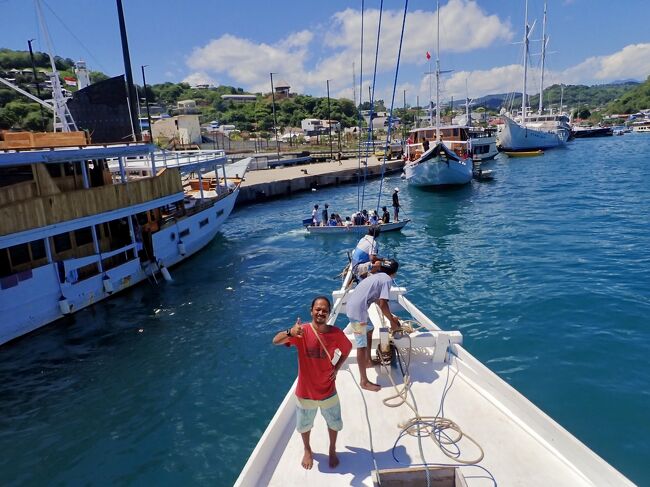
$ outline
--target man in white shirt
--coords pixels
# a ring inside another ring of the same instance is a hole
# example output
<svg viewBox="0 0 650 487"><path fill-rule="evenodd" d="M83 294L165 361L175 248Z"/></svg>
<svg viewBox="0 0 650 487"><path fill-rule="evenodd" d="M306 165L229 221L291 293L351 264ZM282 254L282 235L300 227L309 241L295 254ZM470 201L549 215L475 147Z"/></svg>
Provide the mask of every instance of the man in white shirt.
<svg viewBox="0 0 650 487"><path fill-rule="evenodd" d="M390 323L391 330L397 330L400 326L398 318L391 313L389 307L390 289L399 266L397 261L392 259L380 261L379 272L370 275L359 283L351 294L346 304L346 313L354 332L357 351L357 359L360 370L360 386L364 389L375 392L380 390L381 386L371 382L367 379L366 369L373 366L371 359L370 347L372 343L372 332L374 328L369 319L368 309L374 302L378 305L383 315Z"/></svg>
<svg viewBox="0 0 650 487"><path fill-rule="evenodd" d="M370 226L368 232L368 234L361 238L353 251L352 256L351 265L353 272L357 278L362 278L371 271L373 264L378 261L378 246L376 239L380 233L380 228L377 226Z"/></svg>
<svg viewBox="0 0 650 487"><path fill-rule="evenodd" d="M320 218L321 216L319 210L318 212L319 205L315 203L312 213L312 225L315 226L320 226L321 219Z"/></svg>

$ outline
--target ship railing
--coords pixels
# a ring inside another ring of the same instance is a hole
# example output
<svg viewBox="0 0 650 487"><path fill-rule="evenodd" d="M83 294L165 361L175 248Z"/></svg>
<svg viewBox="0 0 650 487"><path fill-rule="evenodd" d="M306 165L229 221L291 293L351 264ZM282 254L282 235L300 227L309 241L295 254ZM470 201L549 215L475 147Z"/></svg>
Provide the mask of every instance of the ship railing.
<svg viewBox="0 0 650 487"><path fill-rule="evenodd" d="M99 274L99 264L101 260L102 271L106 271L124 263L137 258L137 243L132 243L117 249L83 257L64 260L62 262L65 280L69 284L73 284L93 276ZM133 251L129 257L129 251Z"/></svg>

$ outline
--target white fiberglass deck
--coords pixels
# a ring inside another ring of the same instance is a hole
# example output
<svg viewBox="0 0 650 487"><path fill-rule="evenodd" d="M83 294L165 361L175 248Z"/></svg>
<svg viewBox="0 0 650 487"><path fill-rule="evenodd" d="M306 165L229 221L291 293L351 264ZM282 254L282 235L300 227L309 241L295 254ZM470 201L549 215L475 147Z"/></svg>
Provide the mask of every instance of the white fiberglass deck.
<svg viewBox="0 0 650 487"><path fill-rule="evenodd" d="M420 417L441 415L455 422L464 433L475 440L484 451L484 457L478 464L486 470L473 466L465 466L446 456L430 437L421 438L424 461L430 465L445 464L459 466L468 486L546 486L633 485L628 480L474 358L459 345L461 334L441 332L397 291L396 298L402 306L395 304L396 313L404 318L404 307L432 330L412 333L413 347L411 362L412 390ZM337 388L341 401L344 428L338 435L337 448L340 464L333 470L328 465L328 437L325 422L318 413L311 437L315 465L308 471L301 467L303 448L300 435L295 432L295 417L292 387L242 472L236 485L318 486L349 485L373 485L371 473L374 468L364 402L357 384L359 379L354 349L344 368L353 371L341 370L338 375ZM368 370L368 377L384 387L378 393L363 391L371 427L376 462L379 469L394 469L423 464L417 437L406 435L395 445L403 423L415 415L406 404L391 408L382 403L384 399L395 394L387 375L380 373L380 366ZM457 443L461 459L471 461L481 456L478 447L465 437ZM398 386L403 383L399 367L392 366L391 373ZM446 387L443 413L438 410ZM401 339L399 346L407 347L407 339ZM436 351L435 343L444 345ZM376 319L376 311L370 317Z"/></svg>

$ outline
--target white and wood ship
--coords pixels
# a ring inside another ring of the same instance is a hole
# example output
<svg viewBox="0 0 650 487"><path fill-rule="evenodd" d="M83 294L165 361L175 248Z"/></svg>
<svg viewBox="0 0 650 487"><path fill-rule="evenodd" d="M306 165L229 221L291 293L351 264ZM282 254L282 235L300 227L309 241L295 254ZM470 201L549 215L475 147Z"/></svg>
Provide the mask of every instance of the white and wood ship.
<svg viewBox="0 0 650 487"><path fill-rule="evenodd" d="M235 484L239 487L268 486L349 486L428 485L477 487L493 485L538 487L615 486L633 485L629 480L471 355L462 345L463 337L458 331L443 331L407 298L405 287L392 287L390 309L414 329L411 333L392 337L391 341L397 351L392 364L368 369L368 379L383 385L380 392L363 391L358 387L359 375L353 351L337 377L336 387L341 401L343 428L338 434L337 451L340 464L333 469L328 466L328 432L323 418L318 414L310 436L315 465L308 471L301 466L303 447L300 435L295 432L295 383L291 387L251 455ZM346 291L349 275L344 286L333 293L334 302L330 324L345 311L346 302L355 290ZM373 303L369 313L375 326L372 350L388 335L380 312ZM339 324L345 325L346 320L339 319Z"/></svg>
<svg viewBox="0 0 650 487"><path fill-rule="evenodd" d="M232 210L249 160L227 165L223 151L192 151L185 153L158 152L153 145L140 143L97 145L88 144L85 132L31 134L6 132L0 146L0 307L3 317L0 327L0 345L130 287L147 278L155 280L171 277L167 269L198 251L211 241Z"/></svg>

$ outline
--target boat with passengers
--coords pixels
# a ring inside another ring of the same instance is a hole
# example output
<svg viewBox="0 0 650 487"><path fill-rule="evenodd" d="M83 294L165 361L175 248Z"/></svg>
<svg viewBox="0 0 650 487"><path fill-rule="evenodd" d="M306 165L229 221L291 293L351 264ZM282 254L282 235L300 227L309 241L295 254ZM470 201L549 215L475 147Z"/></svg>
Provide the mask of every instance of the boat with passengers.
<svg viewBox="0 0 650 487"><path fill-rule="evenodd" d="M85 132L47 133L5 132L0 141L0 308L4 317L0 326L0 345L98 302L147 279L154 281L171 278L168 268L191 256L212 240L233 209L249 159L227 165L224 151L190 151L183 153L160 151L153 145L144 143L126 143L93 145Z"/></svg>

